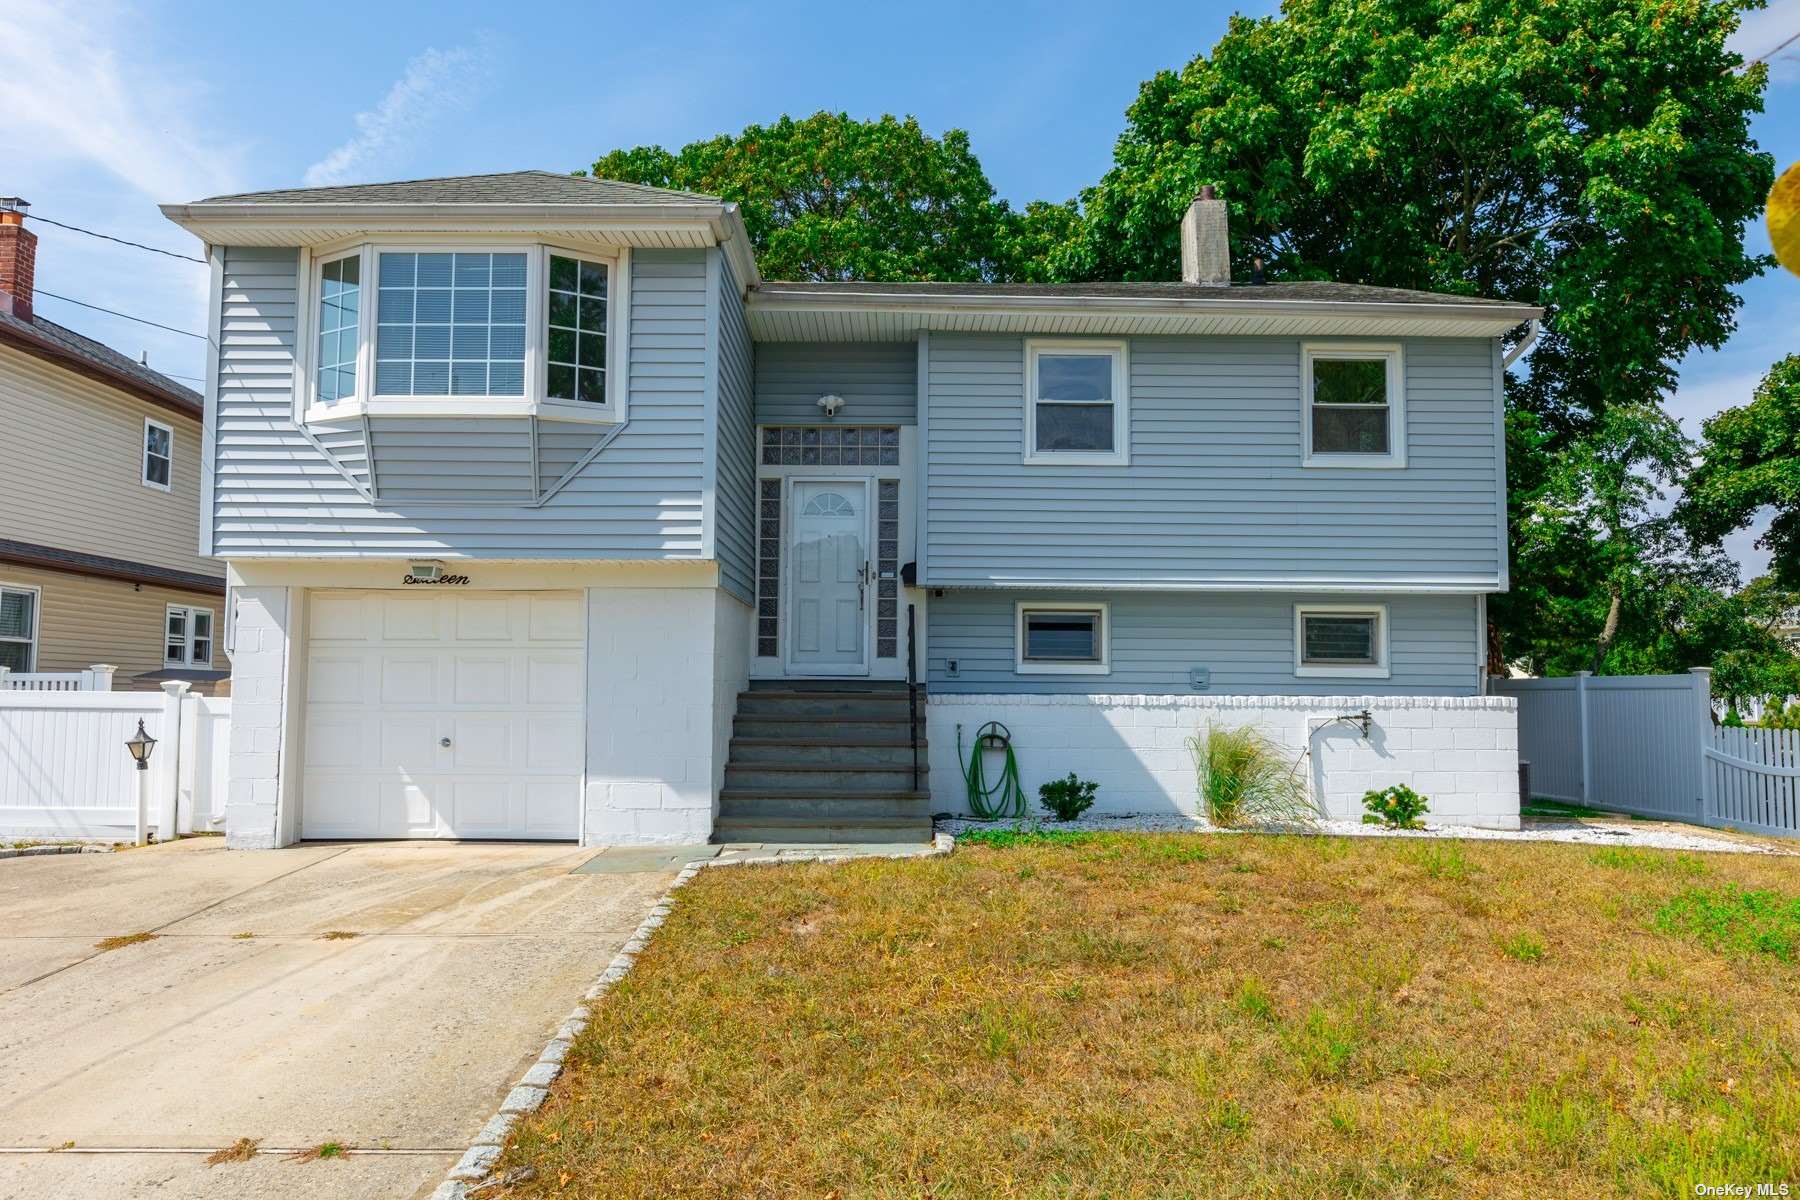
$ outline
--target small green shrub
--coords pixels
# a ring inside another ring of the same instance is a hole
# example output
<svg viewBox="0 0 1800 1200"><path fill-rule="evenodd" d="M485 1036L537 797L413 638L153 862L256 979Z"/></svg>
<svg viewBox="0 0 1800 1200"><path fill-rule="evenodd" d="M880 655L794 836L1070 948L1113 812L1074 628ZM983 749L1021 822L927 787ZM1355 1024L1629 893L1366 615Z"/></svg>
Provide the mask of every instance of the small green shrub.
<svg viewBox="0 0 1800 1200"><path fill-rule="evenodd" d="M1547 948L1544 942L1534 934L1523 931L1499 940L1498 944L1501 951L1509 957L1521 962L1531 963L1540 961L1544 958Z"/></svg>
<svg viewBox="0 0 1800 1200"><path fill-rule="evenodd" d="M1200 797L1210 823L1224 828L1260 824L1311 825L1317 816L1307 799L1305 784L1287 750L1252 726L1229 728L1209 726L1203 736L1189 737L1186 743L1195 760Z"/></svg>
<svg viewBox="0 0 1800 1200"><path fill-rule="evenodd" d="M1363 823L1380 825L1392 829L1416 829L1422 826L1421 818L1428 810L1428 800L1404 784L1397 784L1384 789L1367 791L1362 799L1366 812L1362 819Z"/></svg>
<svg viewBox="0 0 1800 1200"><path fill-rule="evenodd" d="M1072 771L1066 778L1049 781L1039 787L1040 805L1050 811L1057 821L1069 821L1077 819L1094 804L1098 786L1097 782L1081 779Z"/></svg>

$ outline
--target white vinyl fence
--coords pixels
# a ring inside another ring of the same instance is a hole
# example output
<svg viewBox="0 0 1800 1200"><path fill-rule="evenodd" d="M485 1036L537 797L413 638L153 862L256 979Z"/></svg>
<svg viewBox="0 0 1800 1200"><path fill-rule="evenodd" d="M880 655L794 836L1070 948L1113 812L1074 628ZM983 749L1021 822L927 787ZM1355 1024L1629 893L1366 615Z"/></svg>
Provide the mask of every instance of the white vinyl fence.
<svg viewBox="0 0 1800 1200"><path fill-rule="evenodd" d="M80 670L63 672L17 672L0 665L0 691L111 691L116 667L104 663Z"/></svg>
<svg viewBox="0 0 1800 1200"><path fill-rule="evenodd" d="M42 838L129 840L136 821L137 772L124 744L135 733L139 719L157 743L150 758L148 821L157 837L218 829L222 817L230 700L189 694L187 683L170 682L158 692L0 689L0 840Z"/></svg>
<svg viewBox="0 0 1800 1200"><path fill-rule="evenodd" d="M1519 700L1519 757L1528 765L1535 796L1637 815L1800 837L1800 736L1786 731L1719 728L1713 720L1708 668L1677 675L1598 677L1586 673L1560 678L1494 680L1493 691Z"/></svg>

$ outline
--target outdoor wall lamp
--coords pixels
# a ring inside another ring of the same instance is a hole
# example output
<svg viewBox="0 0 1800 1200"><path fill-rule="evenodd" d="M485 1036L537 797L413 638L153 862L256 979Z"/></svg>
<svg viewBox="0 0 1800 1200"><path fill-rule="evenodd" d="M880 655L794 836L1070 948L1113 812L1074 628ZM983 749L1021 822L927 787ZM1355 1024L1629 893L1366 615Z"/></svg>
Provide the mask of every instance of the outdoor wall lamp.
<svg viewBox="0 0 1800 1200"><path fill-rule="evenodd" d="M137 771L137 796L135 834L135 845L142 846L147 843L148 783L148 763L157 740L147 733L143 719L140 717L135 735L126 741L125 746L134 761Z"/></svg>

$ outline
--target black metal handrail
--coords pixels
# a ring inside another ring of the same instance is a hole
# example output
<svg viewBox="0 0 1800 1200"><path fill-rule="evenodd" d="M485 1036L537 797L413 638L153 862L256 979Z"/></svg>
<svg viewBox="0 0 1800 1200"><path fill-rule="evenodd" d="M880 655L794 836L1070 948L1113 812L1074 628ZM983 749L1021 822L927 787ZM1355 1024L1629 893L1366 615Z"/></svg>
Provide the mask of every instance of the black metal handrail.
<svg viewBox="0 0 1800 1200"><path fill-rule="evenodd" d="M909 738L911 750L912 776L912 790L916 792L919 788L919 773L917 715L917 672L915 638L915 606L909 602L906 611L907 664L907 678L909 710Z"/></svg>

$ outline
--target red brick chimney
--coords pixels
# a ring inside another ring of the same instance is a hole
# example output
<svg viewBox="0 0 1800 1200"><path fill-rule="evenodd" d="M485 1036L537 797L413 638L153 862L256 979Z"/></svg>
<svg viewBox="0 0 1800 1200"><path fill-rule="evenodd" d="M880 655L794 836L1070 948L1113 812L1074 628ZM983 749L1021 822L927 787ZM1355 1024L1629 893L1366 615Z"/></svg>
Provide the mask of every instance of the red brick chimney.
<svg viewBox="0 0 1800 1200"><path fill-rule="evenodd" d="M0 303L8 303L13 315L25 321L31 321L34 290L35 259L37 236L22 224L29 204L19 197L0 197L0 294Z"/></svg>

